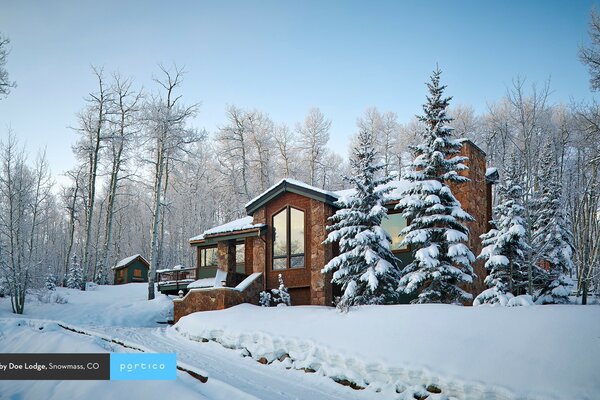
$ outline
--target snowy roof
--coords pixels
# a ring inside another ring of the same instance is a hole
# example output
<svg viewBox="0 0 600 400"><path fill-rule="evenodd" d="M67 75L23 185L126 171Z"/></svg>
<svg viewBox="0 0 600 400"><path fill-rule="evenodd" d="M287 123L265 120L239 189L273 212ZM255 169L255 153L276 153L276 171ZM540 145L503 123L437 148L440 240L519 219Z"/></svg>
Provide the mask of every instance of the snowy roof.
<svg viewBox="0 0 600 400"><path fill-rule="evenodd" d="M247 216L206 230L201 234L191 238L190 241L198 241L203 240L208 237L225 233L233 233L250 229L262 228L266 224L253 224L253 216Z"/></svg>
<svg viewBox="0 0 600 400"><path fill-rule="evenodd" d="M140 258L145 265L149 265L148 261L143 257L139 254L135 254L135 255L125 258L121 260L114 266L110 269L116 270L117 269L123 268L125 267L138 258Z"/></svg>
<svg viewBox="0 0 600 400"><path fill-rule="evenodd" d="M257 209L265 203L282 192L287 191L297 193L329 203L333 203L338 197L334 192L322 189L305 183L301 181L289 178L284 178L272 186L262 193L245 204L245 207L248 214L252 214Z"/></svg>
<svg viewBox="0 0 600 400"><path fill-rule="evenodd" d="M493 167L488 167L485 174L486 180L487 182L492 183L498 182L499 178L499 174L497 168Z"/></svg>

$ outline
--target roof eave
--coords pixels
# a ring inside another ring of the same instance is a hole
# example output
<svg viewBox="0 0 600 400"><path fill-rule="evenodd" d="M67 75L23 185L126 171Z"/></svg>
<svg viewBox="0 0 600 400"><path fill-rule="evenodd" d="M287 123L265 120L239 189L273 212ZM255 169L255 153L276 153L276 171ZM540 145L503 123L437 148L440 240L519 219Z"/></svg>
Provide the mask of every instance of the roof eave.
<svg viewBox="0 0 600 400"><path fill-rule="evenodd" d="M246 208L246 214L251 215L257 210L276 197L280 194L286 192L294 193L332 205L338 200L337 198L328 194L317 192L308 188L303 187L284 180L278 185L266 192L261 196L247 205Z"/></svg>

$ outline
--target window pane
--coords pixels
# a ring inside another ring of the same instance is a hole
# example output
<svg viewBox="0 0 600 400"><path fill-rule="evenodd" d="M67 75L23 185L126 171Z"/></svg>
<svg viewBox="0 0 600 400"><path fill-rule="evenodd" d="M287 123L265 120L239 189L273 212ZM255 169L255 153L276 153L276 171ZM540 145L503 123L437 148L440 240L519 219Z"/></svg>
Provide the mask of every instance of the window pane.
<svg viewBox="0 0 600 400"><path fill-rule="evenodd" d="M245 244L243 243L238 243L240 244L236 244L236 272L241 273L245 273Z"/></svg>
<svg viewBox="0 0 600 400"><path fill-rule="evenodd" d="M204 249L201 249L201 267L216 267L218 263L217 262L217 249L215 248L208 248Z"/></svg>
<svg viewBox="0 0 600 400"><path fill-rule="evenodd" d="M283 256L287 256L287 237L286 233L287 229L287 210L283 210L277 214L273 218L273 257Z"/></svg>
<svg viewBox="0 0 600 400"><path fill-rule="evenodd" d="M290 227L290 236L291 240L290 247L292 259L292 267L300 267L304 265L304 258L303 256L305 252L304 239L304 212L293 208L291 208ZM301 256L303 257L296 257Z"/></svg>
<svg viewBox="0 0 600 400"><path fill-rule="evenodd" d="M407 249L407 246L400 246L400 242L404 239L404 236L399 236L401 230L406 227L406 219L399 212L394 214L389 214L388 218L384 218L382 222L382 227L391 237L391 250L403 250Z"/></svg>
<svg viewBox="0 0 600 400"><path fill-rule="evenodd" d="M273 258L273 269L276 270L286 269L287 267L287 257L282 257L284 258Z"/></svg>
<svg viewBox="0 0 600 400"><path fill-rule="evenodd" d="M292 256L291 259L291 268L300 268L304 267L304 255L300 255L298 256Z"/></svg>

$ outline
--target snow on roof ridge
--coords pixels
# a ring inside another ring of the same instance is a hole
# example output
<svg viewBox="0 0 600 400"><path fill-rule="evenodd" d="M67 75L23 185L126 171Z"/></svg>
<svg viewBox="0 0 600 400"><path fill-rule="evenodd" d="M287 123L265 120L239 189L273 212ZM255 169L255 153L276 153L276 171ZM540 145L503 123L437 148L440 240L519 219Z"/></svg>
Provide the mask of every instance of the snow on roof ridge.
<svg viewBox="0 0 600 400"><path fill-rule="evenodd" d="M245 208L256 201L270 191L274 189L278 186L285 182L301 187L318 192L323 194L330 195L337 198L338 196L332 191L325 190L298 180L291 178L283 178L273 185L252 199L244 205Z"/></svg>
<svg viewBox="0 0 600 400"><path fill-rule="evenodd" d="M196 236L189 239L190 241L203 240L207 236L221 233L234 232L243 230L256 228L260 228L264 226L264 224L253 224L253 216L246 216L205 230L202 234Z"/></svg>
<svg viewBox="0 0 600 400"><path fill-rule="evenodd" d="M128 264L134 260L139 257L145 260L140 254L135 254L135 255L124 258L115 264L111 269L117 269L122 267Z"/></svg>

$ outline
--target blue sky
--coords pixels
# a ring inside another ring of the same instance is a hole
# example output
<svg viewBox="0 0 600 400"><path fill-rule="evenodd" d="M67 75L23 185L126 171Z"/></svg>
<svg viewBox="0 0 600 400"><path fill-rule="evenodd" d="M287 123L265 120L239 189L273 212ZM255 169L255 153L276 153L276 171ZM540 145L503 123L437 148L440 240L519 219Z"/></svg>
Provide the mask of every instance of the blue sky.
<svg viewBox="0 0 600 400"><path fill-rule="evenodd" d="M396 112L404 122L419 112L425 96L425 82L437 62L444 71L443 77L454 104L472 105L478 113L486 110L488 104L500 98L517 74L539 84L551 78L552 102L591 100L587 72L577 59L578 45L588 43L587 28L593 1L212 1L34 1L0 0L0 31L12 39L7 69L19 86L7 98L0 100L0 139L5 137L9 126L31 150L45 146L55 176L74 164L70 147L74 140L75 113L83 107L83 97L96 86L89 66L93 64L132 77L147 89L154 89L151 80L159 62L184 66L187 72L182 91L184 102L202 102L201 112L193 124L212 133L224 120L224 109L229 104L260 109L279 122L294 123L302 119L309 107L318 106L332 122L330 146L345 156L349 136L355 132L356 118L369 106Z"/></svg>

